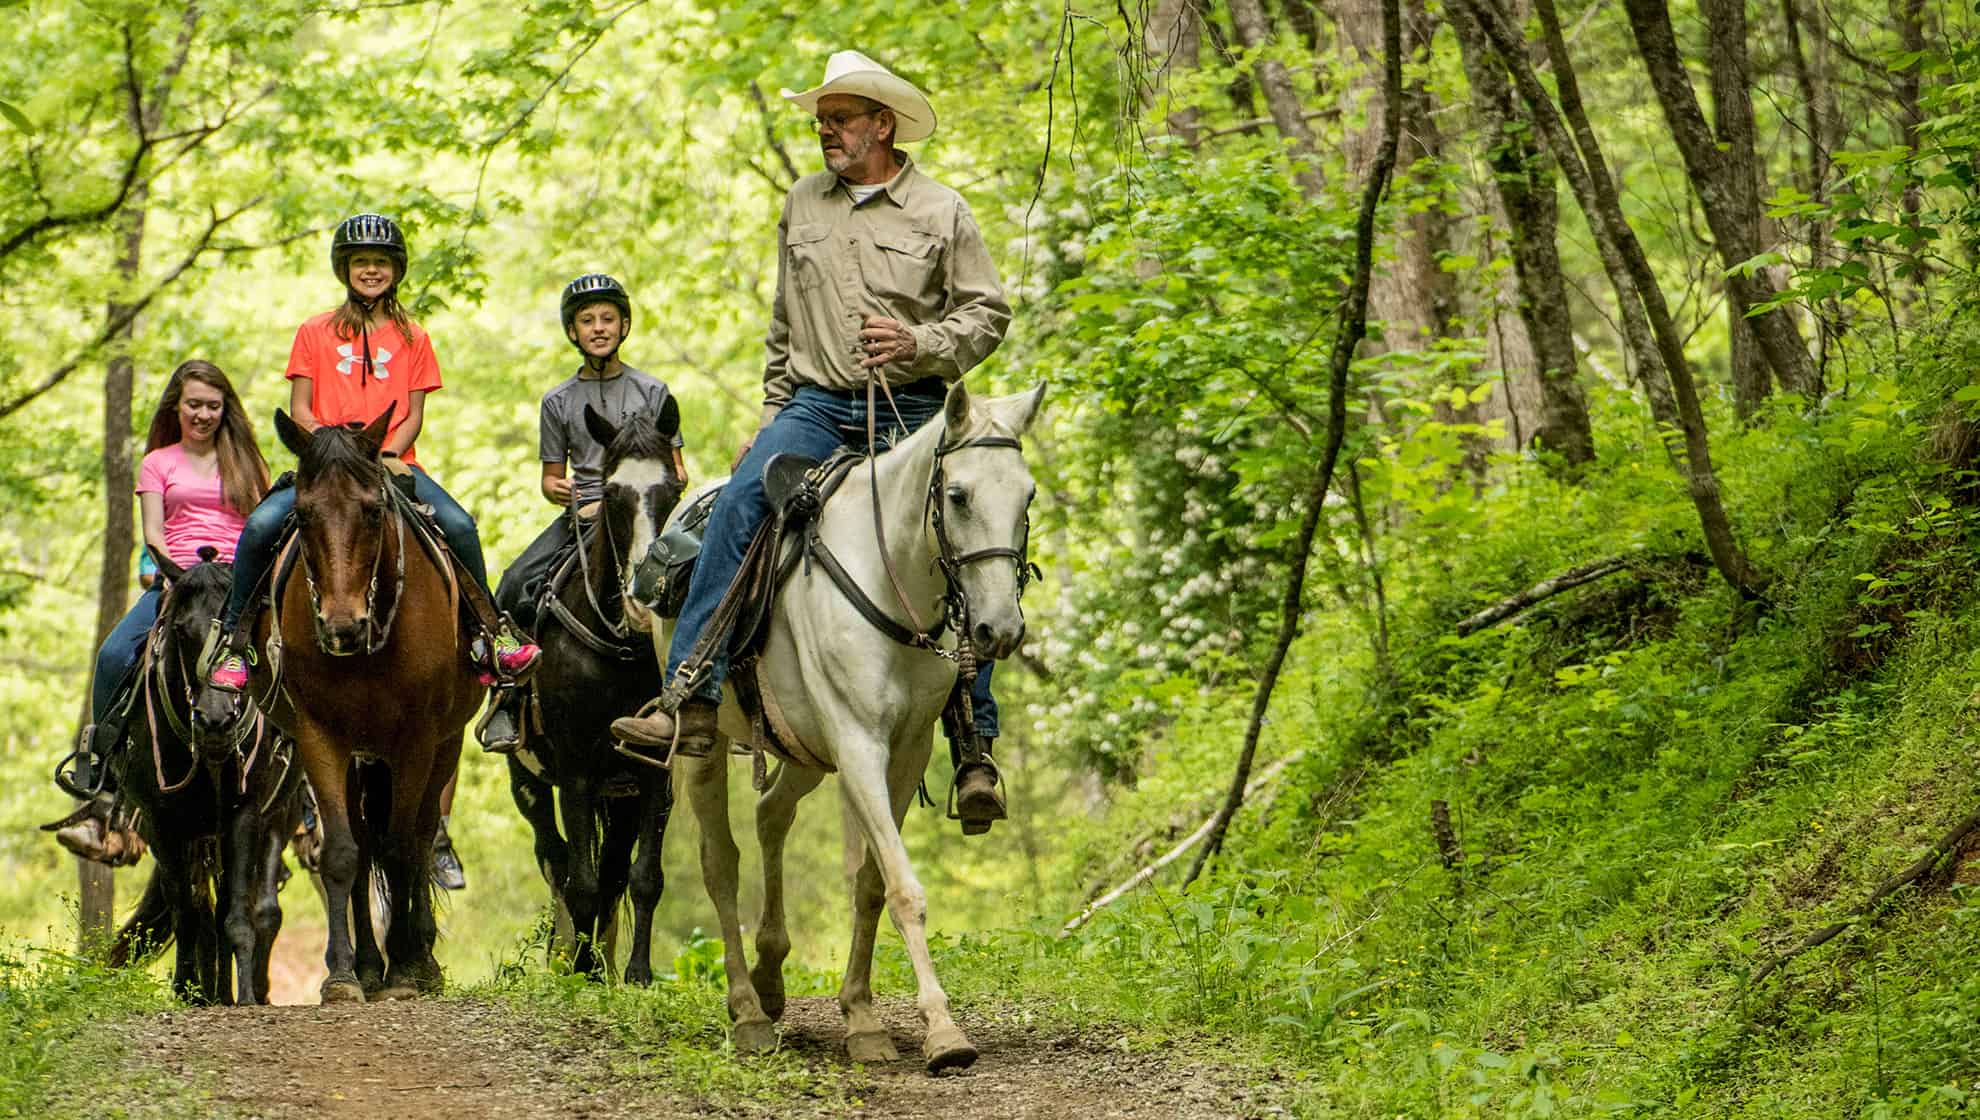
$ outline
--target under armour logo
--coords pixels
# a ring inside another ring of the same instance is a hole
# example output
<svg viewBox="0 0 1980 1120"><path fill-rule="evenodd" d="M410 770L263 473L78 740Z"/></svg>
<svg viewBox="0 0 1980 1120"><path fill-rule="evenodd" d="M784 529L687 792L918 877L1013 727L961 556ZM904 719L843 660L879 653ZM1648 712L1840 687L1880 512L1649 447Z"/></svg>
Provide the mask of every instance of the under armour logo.
<svg viewBox="0 0 1980 1120"><path fill-rule="evenodd" d="M354 353L354 347L350 344L337 346L337 352L341 359L336 368L339 373L347 376L362 363L362 357ZM380 347L372 350L372 375L381 380L389 379L390 373L388 366L393 354L391 350Z"/></svg>

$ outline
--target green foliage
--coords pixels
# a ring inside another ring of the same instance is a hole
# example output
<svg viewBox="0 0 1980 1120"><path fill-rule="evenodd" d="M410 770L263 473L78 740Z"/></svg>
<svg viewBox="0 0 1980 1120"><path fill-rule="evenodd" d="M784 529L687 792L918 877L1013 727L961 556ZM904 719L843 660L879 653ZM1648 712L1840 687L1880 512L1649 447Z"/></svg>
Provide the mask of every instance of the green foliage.
<svg viewBox="0 0 1980 1120"><path fill-rule="evenodd" d="M105 1072L128 1058L132 1035L112 1023L167 1007L172 1001L164 983L140 971L112 971L45 949L31 947L10 939L0 950L0 1028L9 1042L0 1049L0 1117L38 1117L104 1115ZM195 1117L205 1108L195 1093L179 1095L163 1084L162 1075L121 1074L113 1081L128 1082L129 1091L162 1090L157 1115Z"/></svg>

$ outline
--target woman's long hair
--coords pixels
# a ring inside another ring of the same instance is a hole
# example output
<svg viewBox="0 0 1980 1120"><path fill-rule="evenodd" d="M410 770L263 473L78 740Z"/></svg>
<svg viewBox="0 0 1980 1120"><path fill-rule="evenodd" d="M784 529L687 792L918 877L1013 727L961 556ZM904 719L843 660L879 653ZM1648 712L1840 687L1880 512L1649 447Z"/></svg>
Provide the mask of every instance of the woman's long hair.
<svg viewBox="0 0 1980 1120"><path fill-rule="evenodd" d="M223 398L222 417L215 431L216 456L225 499L242 517L251 512L267 493L270 483L269 471L258 445L252 423L228 377L214 363L194 358L175 368L151 421L145 448L148 452L183 441L179 410L185 381L194 380L219 392Z"/></svg>

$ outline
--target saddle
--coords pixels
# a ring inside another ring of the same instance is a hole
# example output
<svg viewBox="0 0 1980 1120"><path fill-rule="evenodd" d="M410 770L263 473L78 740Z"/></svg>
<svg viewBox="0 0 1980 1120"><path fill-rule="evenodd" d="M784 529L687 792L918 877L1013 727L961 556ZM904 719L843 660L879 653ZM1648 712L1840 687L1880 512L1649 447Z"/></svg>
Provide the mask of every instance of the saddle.
<svg viewBox="0 0 1980 1120"><path fill-rule="evenodd" d="M754 731L755 784L760 790L766 783L765 749L784 761L830 772L834 768L802 746L757 672L775 596L800 563L818 563L874 627L902 642L933 641L943 626L923 637L898 623L869 600L818 537L818 517L826 503L865 456L843 446L823 461L792 454L774 455L764 467L763 484L770 513L754 534L737 572L696 643L660 697L661 706L674 709L698 688L715 654L726 643L737 698ZM680 565L667 571L665 587L684 592L707 520L705 512L689 526L699 509L691 508L670 532L678 542L657 558L666 536L649 549L647 561ZM719 487L697 498L696 506L712 508Z"/></svg>

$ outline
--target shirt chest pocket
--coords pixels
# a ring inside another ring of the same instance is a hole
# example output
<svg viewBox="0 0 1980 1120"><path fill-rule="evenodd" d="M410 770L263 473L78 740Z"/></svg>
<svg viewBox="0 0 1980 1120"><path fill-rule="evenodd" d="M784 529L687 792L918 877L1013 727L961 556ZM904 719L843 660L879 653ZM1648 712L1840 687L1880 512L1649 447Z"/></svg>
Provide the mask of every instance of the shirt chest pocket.
<svg viewBox="0 0 1980 1120"><path fill-rule="evenodd" d="M863 260L866 283L882 298L918 307L939 309L942 302L941 247L937 237L920 230L878 230L872 235L871 248Z"/></svg>
<svg viewBox="0 0 1980 1120"><path fill-rule="evenodd" d="M832 228L829 223L805 223L791 226L786 235L786 248L789 255L788 267L793 280L801 290L812 291L830 282L833 255L831 234Z"/></svg>

